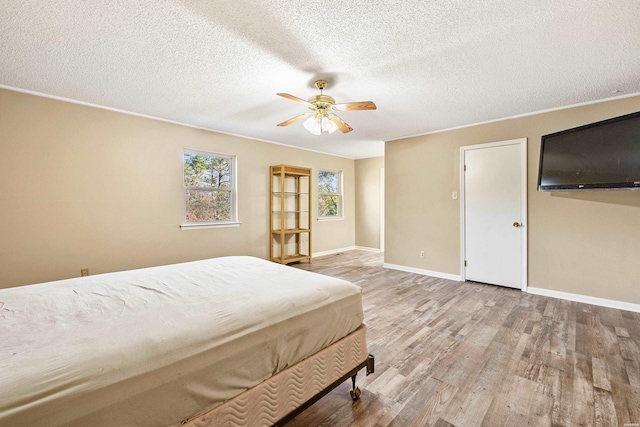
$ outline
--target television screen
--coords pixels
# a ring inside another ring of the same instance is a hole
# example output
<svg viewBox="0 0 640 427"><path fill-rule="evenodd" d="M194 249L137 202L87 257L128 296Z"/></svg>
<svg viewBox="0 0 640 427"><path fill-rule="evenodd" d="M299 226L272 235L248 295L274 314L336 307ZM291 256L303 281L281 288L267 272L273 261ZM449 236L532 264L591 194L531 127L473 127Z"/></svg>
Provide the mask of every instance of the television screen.
<svg viewBox="0 0 640 427"><path fill-rule="evenodd" d="M563 131L542 136L541 152L538 181L538 191L560 191L610 189L640 189L640 112L627 115Z"/></svg>

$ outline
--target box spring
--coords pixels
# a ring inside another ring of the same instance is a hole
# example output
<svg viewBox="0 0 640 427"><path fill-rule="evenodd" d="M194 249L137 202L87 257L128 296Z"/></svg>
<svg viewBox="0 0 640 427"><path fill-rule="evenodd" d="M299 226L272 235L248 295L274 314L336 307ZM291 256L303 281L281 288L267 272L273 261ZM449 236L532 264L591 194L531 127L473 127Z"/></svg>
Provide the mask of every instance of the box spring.
<svg viewBox="0 0 640 427"><path fill-rule="evenodd" d="M184 425L190 427L235 426L263 426L274 425L320 394L337 385L336 382L353 372L355 368L363 366L369 357L366 344L366 326L362 325L357 330L326 348L279 373L203 415L187 421Z"/></svg>

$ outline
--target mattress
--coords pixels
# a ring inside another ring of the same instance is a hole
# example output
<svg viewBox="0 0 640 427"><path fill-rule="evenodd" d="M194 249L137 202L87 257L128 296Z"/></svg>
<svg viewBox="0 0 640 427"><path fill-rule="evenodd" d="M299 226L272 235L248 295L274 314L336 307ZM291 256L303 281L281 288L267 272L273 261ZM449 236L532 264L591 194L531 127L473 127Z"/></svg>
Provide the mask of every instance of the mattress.
<svg viewBox="0 0 640 427"><path fill-rule="evenodd" d="M58 425L81 426L173 426L210 410L337 341L359 327L363 321L361 288L348 282L250 257L225 257L201 261L100 275L0 290L0 367L0 426Z"/></svg>

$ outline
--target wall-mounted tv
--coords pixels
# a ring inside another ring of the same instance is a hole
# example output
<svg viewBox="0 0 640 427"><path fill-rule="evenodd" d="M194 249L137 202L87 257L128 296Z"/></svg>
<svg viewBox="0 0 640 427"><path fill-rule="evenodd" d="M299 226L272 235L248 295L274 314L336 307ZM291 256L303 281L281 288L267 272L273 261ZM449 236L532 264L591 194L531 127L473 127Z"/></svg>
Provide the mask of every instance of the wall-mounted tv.
<svg viewBox="0 0 640 427"><path fill-rule="evenodd" d="M538 191L610 190L617 189L640 189L640 112L630 114L542 136L538 183Z"/></svg>

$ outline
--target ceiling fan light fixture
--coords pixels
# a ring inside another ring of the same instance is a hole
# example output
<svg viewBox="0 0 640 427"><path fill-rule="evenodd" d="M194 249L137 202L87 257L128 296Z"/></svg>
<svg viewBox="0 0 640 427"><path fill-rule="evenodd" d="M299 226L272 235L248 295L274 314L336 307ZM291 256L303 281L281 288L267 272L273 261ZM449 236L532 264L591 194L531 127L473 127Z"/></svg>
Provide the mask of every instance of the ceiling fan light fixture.
<svg viewBox="0 0 640 427"><path fill-rule="evenodd" d="M311 117L304 121L303 126L311 133L315 135L321 135L322 130L319 122L315 117Z"/></svg>
<svg viewBox="0 0 640 427"><path fill-rule="evenodd" d="M330 134L334 133L338 128L338 126L332 121L327 117L326 116L322 118L321 122L321 126L322 132L327 132Z"/></svg>
<svg viewBox="0 0 640 427"><path fill-rule="evenodd" d="M309 118L303 122L303 126L312 134L316 135L320 135L323 133L327 133L331 134L337 130L338 126L327 117L326 116L321 118L313 117Z"/></svg>

